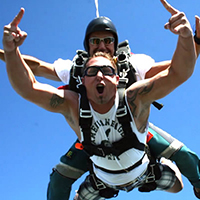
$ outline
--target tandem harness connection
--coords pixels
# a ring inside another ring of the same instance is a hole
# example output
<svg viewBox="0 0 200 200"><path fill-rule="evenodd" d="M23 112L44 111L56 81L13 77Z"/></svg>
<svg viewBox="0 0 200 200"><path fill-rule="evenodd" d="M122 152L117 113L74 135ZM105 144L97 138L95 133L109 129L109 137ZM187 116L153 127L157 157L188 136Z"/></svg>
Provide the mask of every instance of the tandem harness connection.
<svg viewBox="0 0 200 200"><path fill-rule="evenodd" d="M87 58L87 52L79 51L77 58L74 62L77 65L72 67L71 73L71 77L73 77L73 86L77 85L76 90L81 94L80 103L80 110L79 123L81 130L83 134L83 140L82 144L77 144L78 149L84 149L90 156L95 155L103 157L113 154L118 160L121 154L126 151L132 148L138 149L144 152L144 156L137 162L132 166L126 169L114 171L105 169L95 165L98 168L108 173L115 174L126 173L132 170L142 164L142 160L146 154L146 145L140 142L135 134L132 130L130 123L132 119L125 101L125 89L129 86L136 81L135 70L131 63L129 62L129 58L131 55L130 49L127 41L119 44L119 48L117 52L118 56L117 59L118 73L120 77L118 87L119 99L119 103L116 116L118 120L122 127L124 133L124 137L118 141L112 143L107 140L102 141L100 145L96 145L92 144L91 139L91 126L93 117L92 116L89 104L87 97L86 90L85 86L79 82L81 76L83 72L83 66ZM101 196L106 198L117 197L119 189L129 191L139 185L141 186L138 190L149 192L147 191L155 190L156 186L155 180L160 178L160 172L159 168L156 164L156 161L149 160L151 161L147 170L142 176L123 187L116 187L108 186L96 177L91 167L89 178L92 184L95 189L99 190ZM159 109L163 108L159 103L155 102L153 104ZM71 84L72 89L72 81Z"/></svg>
<svg viewBox="0 0 200 200"><path fill-rule="evenodd" d="M136 82L136 72L133 65L131 64L130 59L132 53L129 44L128 40L122 41L124 42L119 43L117 48L115 60L118 68L118 74L121 79L125 79L126 83L125 87L127 88L128 87L135 82ZM83 50L77 50L76 55L73 60L73 64L71 68L70 73L69 89L71 90L79 93L79 86L81 83L81 79L83 72L83 68L85 63L89 56L87 52ZM163 105L155 101L152 104L158 109L160 110L163 106Z"/></svg>

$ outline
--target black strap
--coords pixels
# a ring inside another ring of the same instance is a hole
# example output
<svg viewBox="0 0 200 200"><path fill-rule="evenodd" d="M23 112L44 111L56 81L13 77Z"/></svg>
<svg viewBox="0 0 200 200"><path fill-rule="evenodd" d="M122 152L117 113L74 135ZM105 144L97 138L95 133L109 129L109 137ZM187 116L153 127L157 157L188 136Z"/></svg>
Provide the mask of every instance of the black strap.
<svg viewBox="0 0 200 200"><path fill-rule="evenodd" d="M122 124L122 128L124 132L125 136L125 137L121 139L124 140L122 147L122 148L126 148L123 146L125 146L129 145L131 149L133 147L140 150L144 151L145 147L145 144L141 143L133 132L130 124L132 120L130 114L130 113L125 101L125 88L124 86L126 83L124 79L120 79L122 80L119 80L118 88L119 98L119 104L117 112L117 117L120 124ZM116 144L117 146L117 142L115 142ZM126 143L127 141L127 145Z"/></svg>
<svg viewBox="0 0 200 200"><path fill-rule="evenodd" d="M79 89L80 89L81 98L80 105L80 109L79 124L82 130L84 139L83 144L85 150L91 157L91 155L95 155L104 157L111 154L114 155L118 158L119 155L131 148L135 148L144 151L145 147L145 145L138 140L137 136L133 133L130 122L131 122L131 119L129 111L125 102L124 94L125 92L126 79L121 79L119 82L118 88L119 96L119 104L117 112L117 117L119 121L120 124L122 124L122 128L124 132L125 136L120 140L111 144L109 141L102 141L100 145L93 145L91 142L91 132L90 128L92 123L92 117L86 92L86 89L84 85L80 85Z"/></svg>
<svg viewBox="0 0 200 200"><path fill-rule="evenodd" d="M79 126L81 127L83 134L85 144L91 144L91 132L90 130L92 122L92 118L91 111L89 106L89 102L88 102L86 89L84 85L80 85L79 88L79 89L81 96L80 103Z"/></svg>
<svg viewBox="0 0 200 200"><path fill-rule="evenodd" d="M144 154L140 160L133 165L125 169L119 170L109 170L98 166L94 164L95 167L100 169L105 172L113 174L118 174L131 172L130 171L142 164L142 161L144 157L146 154Z"/></svg>

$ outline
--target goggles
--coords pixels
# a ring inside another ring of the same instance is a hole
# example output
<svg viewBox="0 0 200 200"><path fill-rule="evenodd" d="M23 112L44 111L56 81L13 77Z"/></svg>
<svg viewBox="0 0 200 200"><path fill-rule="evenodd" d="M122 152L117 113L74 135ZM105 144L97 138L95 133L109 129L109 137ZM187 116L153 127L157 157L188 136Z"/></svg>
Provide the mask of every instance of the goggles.
<svg viewBox="0 0 200 200"><path fill-rule="evenodd" d="M112 76L116 74L115 71L116 70L112 67L108 65L105 65L101 66L91 66L86 68L83 74L83 76L87 76L89 77L96 76L99 70L100 71L101 71L103 75Z"/></svg>
<svg viewBox="0 0 200 200"><path fill-rule="evenodd" d="M89 39L89 43L93 45L99 45L102 40L106 46L107 45L112 44L115 40L115 38L110 36L110 37L101 38L97 37L92 37Z"/></svg>

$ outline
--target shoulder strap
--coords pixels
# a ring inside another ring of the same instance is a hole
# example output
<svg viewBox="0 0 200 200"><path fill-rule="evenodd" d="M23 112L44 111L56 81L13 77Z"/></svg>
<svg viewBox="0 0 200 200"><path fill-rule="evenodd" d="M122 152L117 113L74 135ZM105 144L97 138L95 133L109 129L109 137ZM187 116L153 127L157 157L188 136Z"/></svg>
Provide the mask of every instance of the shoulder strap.
<svg viewBox="0 0 200 200"><path fill-rule="evenodd" d="M118 47L116 55L117 55L117 59L118 73L121 78L127 78L128 82L127 80L126 88L127 88L135 82L137 81L135 73L136 73L135 69L131 62L130 63L129 59L131 55L131 51L128 40L126 40L118 44ZM152 103L157 109L161 110L163 106L164 105L159 103L155 101Z"/></svg>
<svg viewBox="0 0 200 200"><path fill-rule="evenodd" d="M140 150L144 150L145 148L145 144L141 143L138 139L134 132L132 131L131 124L130 124L132 120L130 114L130 113L125 101L125 88L126 83L124 79L120 79L119 82L118 86L119 100L119 104L117 112L117 117L120 124L122 124L122 128L124 132L125 136L125 137L121 139L126 141L123 141L128 143L124 145L127 146L129 146L131 148L133 147ZM116 144L117 146L117 141ZM129 140L131 141L128 141Z"/></svg>
<svg viewBox="0 0 200 200"><path fill-rule="evenodd" d="M83 133L84 141L87 144L91 144L91 133L90 129L92 122L92 116L87 97L86 89L84 85L81 84L79 87L80 95L81 93L80 102L79 120L79 125L81 128Z"/></svg>
<svg viewBox="0 0 200 200"><path fill-rule="evenodd" d="M89 56L87 52L82 50L77 50L76 53L77 53L73 59L73 64L70 71L70 78L69 85L69 89L76 92L79 92L79 88L76 86L79 84L79 80L81 76L82 78L83 68L83 67L85 63Z"/></svg>
<svg viewBox="0 0 200 200"><path fill-rule="evenodd" d="M126 87L128 87L135 82L136 82L136 78L135 73L136 72L134 68L129 60L129 59L131 55L131 51L128 40L124 40L126 41L119 43L116 55L117 55L117 61L118 73L121 79L122 78L127 78L128 80L126 84Z"/></svg>
<svg viewBox="0 0 200 200"><path fill-rule="evenodd" d="M96 155L104 157L107 155L112 154L116 156L117 157L122 153L126 151L131 148L135 148L144 151L145 146L144 144L139 142L138 138L132 130L130 123L131 122L131 118L127 105L126 106L124 95L125 91L126 79L121 79L119 83L118 89L119 93L119 105L117 110L117 114L116 114L120 124L122 124L122 128L124 132L125 136L120 140L116 142L112 143L106 140L107 141L102 141L100 145L93 145L91 142L91 132L90 128L92 123L92 116L87 97L86 90L84 85L80 85L79 87L81 96L80 105L80 109L79 124L81 128L83 135L84 139L83 144L85 150L90 156L92 155Z"/></svg>

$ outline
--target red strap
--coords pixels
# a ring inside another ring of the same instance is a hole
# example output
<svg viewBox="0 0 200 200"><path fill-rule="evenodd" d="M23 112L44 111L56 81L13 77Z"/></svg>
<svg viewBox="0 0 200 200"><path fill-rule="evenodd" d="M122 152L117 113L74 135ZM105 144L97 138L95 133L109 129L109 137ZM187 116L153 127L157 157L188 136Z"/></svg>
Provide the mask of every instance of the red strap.
<svg viewBox="0 0 200 200"><path fill-rule="evenodd" d="M60 86L56 89L67 89L65 90L69 89L69 85L62 85L64 86Z"/></svg>

